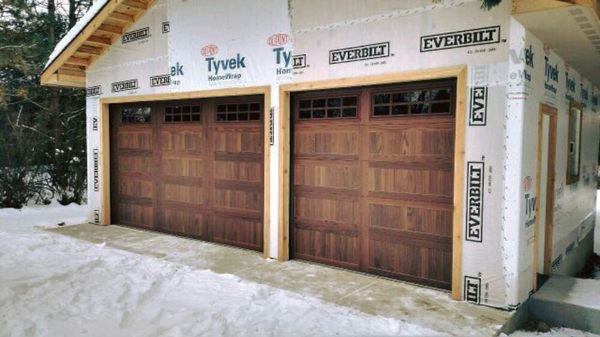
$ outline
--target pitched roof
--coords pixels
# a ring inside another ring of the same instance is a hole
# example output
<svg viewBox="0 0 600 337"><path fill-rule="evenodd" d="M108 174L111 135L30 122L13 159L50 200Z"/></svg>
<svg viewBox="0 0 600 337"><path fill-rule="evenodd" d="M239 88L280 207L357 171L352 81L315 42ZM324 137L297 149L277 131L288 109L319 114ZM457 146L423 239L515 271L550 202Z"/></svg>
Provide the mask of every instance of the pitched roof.
<svg viewBox="0 0 600 337"><path fill-rule="evenodd" d="M152 6L155 0L97 0L84 16L61 40L56 46L49 59L41 75L41 85L49 85L71 87L85 87L85 72L128 28L132 24Z"/></svg>

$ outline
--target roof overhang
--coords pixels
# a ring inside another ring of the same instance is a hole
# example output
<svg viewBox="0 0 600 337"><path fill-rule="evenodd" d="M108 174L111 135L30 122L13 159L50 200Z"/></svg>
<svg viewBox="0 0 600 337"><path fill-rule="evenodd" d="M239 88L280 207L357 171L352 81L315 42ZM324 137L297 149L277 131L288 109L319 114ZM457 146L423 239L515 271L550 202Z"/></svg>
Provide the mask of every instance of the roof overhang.
<svg viewBox="0 0 600 337"><path fill-rule="evenodd" d="M78 87L85 88L86 78L86 71L100 56L104 54L117 39L142 15L152 6L154 0L108 0L94 11L87 14L83 18L85 25L72 27L73 32L69 32L57 46L60 50L55 51L56 55L52 55L50 60L41 74L41 84L49 86Z"/></svg>
<svg viewBox="0 0 600 337"><path fill-rule="evenodd" d="M596 85L600 85L600 0L571 0L567 1L551 0L513 0L513 16L530 31L558 54L568 63Z"/></svg>

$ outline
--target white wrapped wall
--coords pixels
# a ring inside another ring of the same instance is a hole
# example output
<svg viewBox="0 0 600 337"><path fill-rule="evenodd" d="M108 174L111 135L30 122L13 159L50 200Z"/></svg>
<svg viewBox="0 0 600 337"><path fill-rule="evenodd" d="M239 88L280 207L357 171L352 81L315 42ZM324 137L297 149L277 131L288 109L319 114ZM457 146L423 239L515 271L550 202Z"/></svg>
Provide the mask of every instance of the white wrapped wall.
<svg viewBox="0 0 600 337"><path fill-rule="evenodd" d="M600 91L548 47L516 21L511 20L510 80L507 95L507 128L512 131L506 137L511 140L507 145L507 165L513 183L507 184L505 226L508 233L507 246L516 256L509 258L516 263L511 266L509 282L509 304L516 304L525 300L532 289L534 246L534 228L533 223L538 215L535 210L527 209L527 203L536 201L535 188L538 179L536 175L538 130L538 112L542 103L558 109L556 144L554 206L554 225L552 251L552 273L561 273L561 262L577 248L580 242L593 228L596 196L596 178L598 154L598 128L600 119L598 115L598 97ZM581 148L580 181L567 185L566 181L569 103L571 99L583 104ZM559 68L557 81L546 75L546 65Z"/></svg>
<svg viewBox="0 0 600 337"><path fill-rule="evenodd" d="M481 214L475 227L470 228L468 209L464 209L461 280L477 287L476 296L464 296L467 300L485 305L504 307L515 305L524 299L526 280L518 281L528 264L519 249L528 248L527 238L531 234L514 225L522 222L520 182L521 176L535 173L529 162L531 143L523 139L524 123L529 126L530 120L521 113L528 101L515 99L509 94L523 86L510 77L523 66L518 62L526 34L510 18L510 0L489 11L482 10L479 1L385 0L334 0L328 1L308 0L212 1L159 0L87 71L88 101L88 143L90 222L99 217L100 194L95 188L94 153L109 150L100 148L100 134L93 126L99 114L99 98L208 90L244 86L271 86L271 100L276 126L279 118L279 85L283 83L316 81L466 65L468 69L468 99L465 123L465 167L482 168L484 181ZM275 128L270 164L271 222L270 255L275 258L278 253L278 159L279 129ZM566 234L569 221L582 218L588 206L570 209L569 198L581 191L589 192L589 185L584 185L571 192L564 187L558 205L562 205L564 217L560 222ZM480 41L464 41L453 45L443 36L465 30L473 30ZM375 52L372 58L353 58L346 50L370 44ZM591 159L598 152L586 149L584 158L587 174L595 168ZM466 171L463 202L467 201L470 174ZM516 61L509 55L517 50Z"/></svg>

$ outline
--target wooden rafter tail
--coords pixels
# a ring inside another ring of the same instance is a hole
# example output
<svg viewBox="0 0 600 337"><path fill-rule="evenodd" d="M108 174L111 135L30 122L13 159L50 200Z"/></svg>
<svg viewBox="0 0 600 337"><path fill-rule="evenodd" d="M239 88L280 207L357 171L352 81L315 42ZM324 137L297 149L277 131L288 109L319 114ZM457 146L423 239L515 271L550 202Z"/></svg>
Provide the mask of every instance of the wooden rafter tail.
<svg viewBox="0 0 600 337"><path fill-rule="evenodd" d="M148 8L148 4L147 3L143 1L133 0L125 0L122 4L128 7L144 10L145 10Z"/></svg>
<svg viewBox="0 0 600 337"><path fill-rule="evenodd" d="M96 36L90 36L85 42L85 44L101 47L106 48L104 47L109 47L111 44L111 40L107 38Z"/></svg>
<svg viewBox="0 0 600 337"><path fill-rule="evenodd" d="M41 74L41 84L48 85L75 87L85 86L85 70L107 51L113 42L120 36L142 15L154 4L153 0L110 0L96 15L51 63ZM83 73L71 74L67 74L64 72L83 71Z"/></svg>
<svg viewBox="0 0 600 337"><path fill-rule="evenodd" d="M118 21L125 23L133 23L134 21L134 17L131 15L126 14L121 12L115 11L109 15L109 18L113 20Z"/></svg>

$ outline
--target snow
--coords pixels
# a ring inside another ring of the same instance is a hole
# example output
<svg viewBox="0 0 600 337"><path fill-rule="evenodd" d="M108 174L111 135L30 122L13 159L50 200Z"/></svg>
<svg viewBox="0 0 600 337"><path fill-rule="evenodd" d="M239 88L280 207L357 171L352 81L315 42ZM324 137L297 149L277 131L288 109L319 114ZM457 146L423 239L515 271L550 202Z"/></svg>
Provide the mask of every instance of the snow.
<svg viewBox="0 0 600 337"><path fill-rule="evenodd" d="M600 337L600 336L592 333L566 328L553 328L548 332L535 332L521 331L517 331L510 335L512 337L531 337L535 336L546 337ZM505 337L507 335L501 334L501 337Z"/></svg>
<svg viewBox="0 0 600 337"><path fill-rule="evenodd" d="M45 66L46 69L60 54L79 34L85 27L98 13L104 6L109 0L95 0L93 5L89 9L86 13L63 37L58 43L55 47L53 51L50 55L48 61Z"/></svg>
<svg viewBox="0 0 600 337"><path fill-rule="evenodd" d="M25 207L21 210L0 209L0 320L0 336L279 336L346 336L441 335L440 332L396 319L366 314L350 308L333 304L305 295L246 281L230 274L218 274L206 269L196 269L150 256L140 255L50 232L43 229L64 222L68 225L85 221L86 206L60 206L56 203L49 206Z"/></svg>

